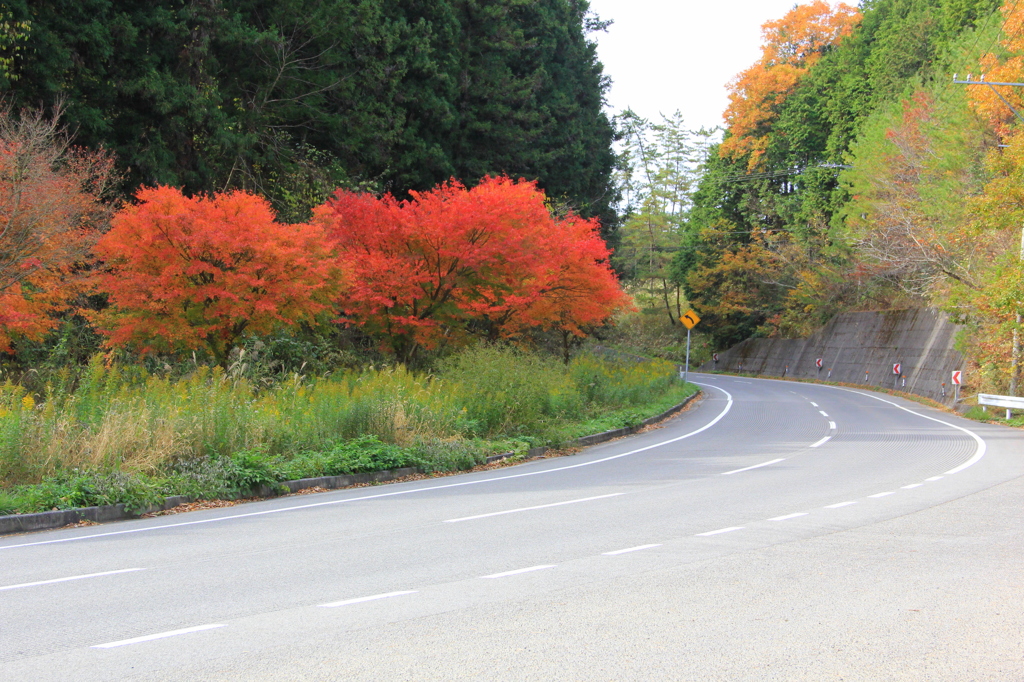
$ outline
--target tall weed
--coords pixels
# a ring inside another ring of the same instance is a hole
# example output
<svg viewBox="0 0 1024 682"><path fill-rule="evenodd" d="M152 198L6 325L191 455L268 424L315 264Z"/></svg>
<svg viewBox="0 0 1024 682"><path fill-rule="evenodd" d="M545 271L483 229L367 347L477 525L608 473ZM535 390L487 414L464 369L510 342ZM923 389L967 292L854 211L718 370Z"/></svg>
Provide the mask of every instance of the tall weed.
<svg viewBox="0 0 1024 682"><path fill-rule="evenodd" d="M466 350L441 364L436 375L415 374L400 366L349 370L321 378L296 374L271 385L254 382L243 373L200 367L185 377L148 373L143 368L105 363L102 357L94 358L74 382L61 380L58 372L38 396L9 381L0 385L0 488L50 481L52 489L68 488L68 481L120 472L127 481L160 479L160 491L201 496L294 477L363 472L403 466L449 471L478 463L498 448L500 439L518 439L516 447L545 442L565 423L593 418L601 413L646 404L679 384L673 366L669 362L619 363L583 354L566 367L555 359L510 348L480 347ZM103 483L97 488L144 499L143 488ZM91 495L80 492L56 495L76 501L110 498L106 493Z"/></svg>

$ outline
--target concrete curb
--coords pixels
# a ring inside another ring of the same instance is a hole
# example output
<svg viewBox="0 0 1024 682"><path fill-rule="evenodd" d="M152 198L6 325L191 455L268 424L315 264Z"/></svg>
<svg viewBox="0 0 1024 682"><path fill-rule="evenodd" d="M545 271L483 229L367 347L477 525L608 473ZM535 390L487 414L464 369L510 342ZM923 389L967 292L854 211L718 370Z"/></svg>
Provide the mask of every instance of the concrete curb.
<svg viewBox="0 0 1024 682"><path fill-rule="evenodd" d="M195 500L185 496L173 496L165 499L163 504L131 513L121 504L24 514L0 516L0 535L47 530L85 521L100 523L138 518L141 514L169 509ZM419 473L417 467L404 468L367 473L309 478L282 482L271 486L264 485L256 487L250 494L259 497L272 497L286 488L290 494L306 488L321 487L332 490L360 484L387 482ZM659 422L672 416L682 410L699 395L698 391L679 404L656 416L643 421L640 426L616 429L575 439L568 444L575 446L589 446L635 433L642 428ZM531 448L527 453L527 457L541 456L548 451L547 447ZM486 461L490 463L511 457L513 452L488 457Z"/></svg>

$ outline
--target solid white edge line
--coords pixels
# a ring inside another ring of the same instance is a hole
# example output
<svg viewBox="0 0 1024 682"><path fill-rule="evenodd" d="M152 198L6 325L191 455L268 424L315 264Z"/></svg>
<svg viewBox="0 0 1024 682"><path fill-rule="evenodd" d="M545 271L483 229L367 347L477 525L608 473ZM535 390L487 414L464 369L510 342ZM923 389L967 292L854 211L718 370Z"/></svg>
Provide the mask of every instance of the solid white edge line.
<svg viewBox="0 0 1024 682"><path fill-rule="evenodd" d="M934 476L926 479L924 480L931 482L937 481L942 479L944 477L942 476Z"/></svg>
<svg viewBox="0 0 1024 682"><path fill-rule="evenodd" d="M96 649L106 649L144 642L196 632L226 627L226 624L209 624L165 632L118 641L97 645L90 647Z"/></svg>
<svg viewBox="0 0 1024 682"><path fill-rule="evenodd" d="M964 470L980 461L986 452L987 448L986 442L974 432L966 428L923 414L902 406L896 403L862 391L832 386L831 388L861 395L886 403L906 412L960 431L967 434L976 441L977 447L974 455L964 463L944 473L944 475L951 475Z"/></svg>
<svg viewBox="0 0 1024 682"><path fill-rule="evenodd" d="M914 488L923 486L923 483L916 483L907 485L901 487L901 489L912 489Z"/></svg>
<svg viewBox="0 0 1024 682"><path fill-rule="evenodd" d="M696 534L697 537L706 537L726 533L744 529L746 527L730 527Z"/></svg>
<svg viewBox="0 0 1024 682"><path fill-rule="evenodd" d="M483 576L481 576L481 579L492 579L506 577L524 573L548 569L557 567L554 565L539 565L536 566L499 573Z"/></svg>
<svg viewBox="0 0 1024 682"><path fill-rule="evenodd" d="M146 532L239 519L353 502L473 485L479 485L518 478L549 474L603 463L630 456L689 438L710 429L725 417L733 406L733 396L726 390L716 385L691 382L698 385L711 387L723 392L727 397L726 406L715 418L700 428L679 436L623 453L585 462L537 471L522 473L407 490L402 490L365 496L305 504L247 513L228 515L205 519L137 528L11 545L0 546L0 551L17 548L77 541L110 536Z"/></svg>
<svg viewBox="0 0 1024 682"><path fill-rule="evenodd" d="M615 556L627 553L663 546L660 544L649 544L608 552L601 554L604 556Z"/></svg>
<svg viewBox="0 0 1024 682"><path fill-rule="evenodd" d="M857 501L848 501L839 503L825 506L824 508L829 509L834 509L852 505L857 504Z"/></svg>
<svg viewBox="0 0 1024 682"><path fill-rule="evenodd" d="M874 494L867 496L870 498L879 498L891 495L896 493L893 491L885 491L887 492L876 493L878 494Z"/></svg>
<svg viewBox="0 0 1024 682"><path fill-rule="evenodd" d="M779 458L770 461L751 466L722 473L721 475L729 475L733 474L763 467L771 465L785 460L787 458Z"/></svg>
<svg viewBox="0 0 1024 682"><path fill-rule="evenodd" d="M791 519L808 515L808 512L802 512L798 513L794 513L782 516L771 518L767 520L771 521L783 521Z"/></svg>
<svg viewBox="0 0 1024 682"><path fill-rule="evenodd" d="M348 605L373 601L416 593L416 590L409 590L407 591L399 591L369 596L365 597L355 598L318 605L322 608L333 608Z"/></svg>
<svg viewBox="0 0 1024 682"><path fill-rule="evenodd" d="M145 570L144 568L132 568L96 573L73 576L62 578L47 580L4 586L0 587L0 591L10 590L35 586L53 584L84 579L105 576L135 572Z"/></svg>
<svg viewBox="0 0 1024 682"><path fill-rule="evenodd" d="M830 436L825 437L813 444L808 447L815 448L821 446L832 438L831 434Z"/></svg>
<svg viewBox="0 0 1024 682"><path fill-rule="evenodd" d="M589 501L610 498L623 495L626 493L616 493L577 499L548 504L482 514L445 520L444 523L453 523L497 516L527 511L561 506Z"/></svg>

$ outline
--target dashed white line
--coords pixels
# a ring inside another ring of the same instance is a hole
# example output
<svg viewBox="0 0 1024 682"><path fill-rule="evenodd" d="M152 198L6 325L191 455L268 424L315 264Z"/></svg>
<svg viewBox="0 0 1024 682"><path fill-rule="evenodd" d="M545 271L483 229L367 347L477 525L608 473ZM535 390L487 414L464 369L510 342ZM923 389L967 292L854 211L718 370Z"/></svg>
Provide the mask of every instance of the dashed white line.
<svg viewBox="0 0 1024 682"><path fill-rule="evenodd" d="M786 515L772 518L767 520L772 521L783 521L791 519L808 515L808 513L804 512L798 513L793 513Z"/></svg>
<svg viewBox="0 0 1024 682"><path fill-rule="evenodd" d="M400 596L416 593L418 591L412 590L406 591L398 591L369 596L344 600L319 605L323 608L332 608L354 604L367 602Z"/></svg>
<svg viewBox="0 0 1024 682"><path fill-rule="evenodd" d="M497 516L528 511L555 507L614 497L624 495L624 492L577 499L548 504L515 509L445 520L444 523L453 523Z"/></svg>
<svg viewBox="0 0 1024 682"><path fill-rule="evenodd" d="M856 501L845 501L847 502L836 503L838 504L827 505L825 508L828 509L834 509L856 504Z"/></svg>
<svg viewBox="0 0 1024 682"><path fill-rule="evenodd" d="M481 576L482 579L493 579L516 575L524 573L548 569L555 568L557 565L540 565L536 566L520 569L498 573L484 576Z"/></svg>
<svg viewBox="0 0 1024 682"><path fill-rule="evenodd" d="M98 577L127 573L146 570L142 568L132 568L103 572L79 575L55 579L47 580L4 586L0 587L0 591L10 590L29 587L59 583L84 579Z"/></svg>
<svg viewBox="0 0 1024 682"><path fill-rule="evenodd" d="M663 546L660 544L647 544L643 545L614 551L612 551L603 553L604 556L614 556L637 551Z"/></svg>
<svg viewBox="0 0 1024 682"><path fill-rule="evenodd" d="M821 446L832 438L832 436L831 435L823 438L808 447L810 447L815 448Z"/></svg>
<svg viewBox="0 0 1024 682"><path fill-rule="evenodd" d="M887 492L883 492L874 494L867 496L870 498L879 498L887 496L894 494L894 491L885 491Z"/></svg>
<svg viewBox="0 0 1024 682"><path fill-rule="evenodd" d="M729 475L742 472L767 466L780 462L785 460L787 458L779 458L773 460L755 465L742 468L722 473L721 475Z"/></svg>
<svg viewBox="0 0 1024 682"><path fill-rule="evenodd" d="M816 403L812 401L810 404L815 407L819 407L820 406Z"/></svg>
<svg viewBox="0 0 1024 682"><path fill-rule="evenodd" d="M835 422L833 421L829 421L829 428L832 430L837 430L837 426Z"/></svg>
<svg viewBox="0 0 1024 682"><path fill-rule="evenodd" d="M696 534L696 536L700 537L704 537L727 533L744 529L744 527L730 527Z"/></svg>
<svg viewBox="0 0 1024 682"><path fill-rule="evenodd" d="M943 478L943 476L934 476L926 479L924 480L931 482L937 481Z"/></svg>
<svg viewBox="0 0 1024 682"><path fill-rule="evenodd" d="M819 413L823 416L827 417L829 416L826 412L819 410Z"/></svg>
<svg viewBox="0 0 1024 682"><path fill-rule="evenodd" d="M923 484L921 483L913 483L915 484L911 484L900 487L903 489L912 489L914 488L923 486Z"/></svg>
<svg viewBox="0 0 1024 682"><path fill-rule="evenodd" d="M144 642L202 631L225 627L225 624L210 624L159 633L92 646L91 648L100 649L107 649Z"/></svg>
<svg viewBox="0 0 1024 682"><path fill-rule="evenodd" d="M798 513L793 513L786 515L772 518L767 520L772 521L783 521L791 519L808 515L808 512L802 512Z"/></svg>

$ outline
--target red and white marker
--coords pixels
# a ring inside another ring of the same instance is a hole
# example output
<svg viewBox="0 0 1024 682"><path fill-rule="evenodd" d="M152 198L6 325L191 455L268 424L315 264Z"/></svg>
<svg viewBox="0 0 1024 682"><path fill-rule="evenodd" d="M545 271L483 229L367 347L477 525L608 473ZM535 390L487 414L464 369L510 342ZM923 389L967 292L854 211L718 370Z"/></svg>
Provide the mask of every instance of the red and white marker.
<svg viewBox="0 0 1024 682"><path fill-rule="evenodd" d="M818 358L815 363L817 368L820 369L823 367L823 360L822 358Z"/></svg>
<svg viewBox="0 0 1024 682"><path fill-rule="evenodd" d="M901 372L901 363L894 363L893 366L893 374L898 376Z"/></svg>
<svg viewBox="0 0 1024 682"><path fill-rule="evenodd" d="M957 385L962 385L962 371L952 371L952 384Z"/></svg>

